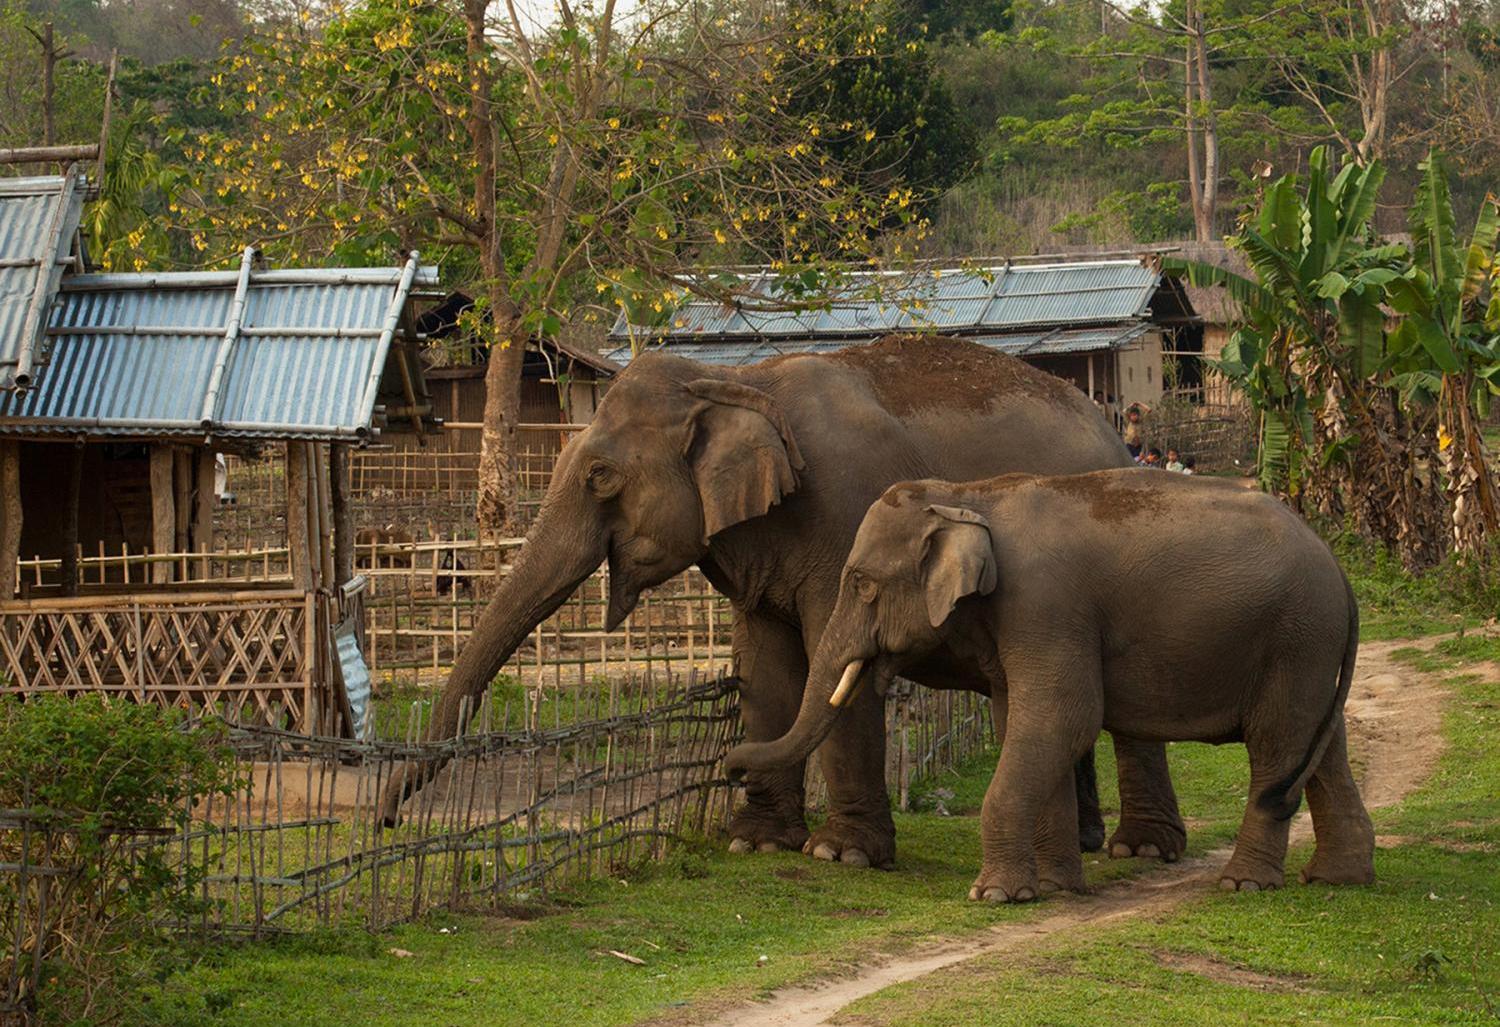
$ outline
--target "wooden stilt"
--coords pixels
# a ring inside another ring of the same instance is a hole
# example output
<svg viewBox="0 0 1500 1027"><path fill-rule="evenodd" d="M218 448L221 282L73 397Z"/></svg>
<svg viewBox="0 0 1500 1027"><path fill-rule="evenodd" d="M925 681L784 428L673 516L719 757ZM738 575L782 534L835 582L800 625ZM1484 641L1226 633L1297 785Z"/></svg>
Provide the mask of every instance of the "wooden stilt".
<svg viewBox="0 0 1500 1027"><path fill-rule="evenodd" d="M173 480L174 456L172 448L165 445L153 445L150 449L150 484L152 507L152 550L154 555L173 552L176 528L174 505L175 496ZM155 583L169 583L172 579L172 565L167 562L154 562L151 567L151 580Z"/></svg>
<svg viewBox="0 0 1500 1027"><path fill-rule="evenodd" d="M317 489L316 500L318 532L315 539L320 562L320 580L324 587L333 587L336 581L334 562L334 529L331 500L330 444L320 443L309 446L309 453L312 460L311 472L315 472Z"/></svg>
<svg viewBox="0 0 1500 1027"><path fill-rule="evenodd" d="M315 564L310 551L309 510L308 493L309 489L308 462L306 456L307 442L289 441L287 445L286 474L286 509L287 537L293 582L297 589L310 592L315 586Z"/></svg>
<svg viewBox="0 0 1500 1027"><path fill-rule="evenodd" d="M190 532L192 520L192 480L193 466L192 453L184 448L175 448L173 452L174 508L174 552L182 553L190 551Z"/></svg>
<svg viewBox="0 0 1500 1027"><path fill-rule="evenodd" d="M67 470L64 504L63 547L61 558L61 586L63 596L77 596L79 583L79 513L84 452L83 445L76 444L68 447Z"/></svg>
<svg viewBox="0 0 1500 1027"><path fill-rule="evenodd" d="M192 547L195 552L211 552L214 547L213 519L217 500L214 487L216 462L214 448L206 446L197 451L197 464L195 477L193 530ZM209 577L206 566L201 576Z"/></svg>
<svg viewBox="0 0 1500 1027"><path fill-rule="evenodd" d="M348 448L345 444L335 443L330 446L330 503L332 511L334 538L333 542L335 571L333 580L336 587L341 586L354 576L354 537L351 511L348 504L349 476Z"/></svg>
<svg viewBox="0 0 1500 1027"><path fill-rule="evenodd" d="M20 491L20 460L19 443L14 440L0 440L0 599L9 599L15 596L19 582L19 570L18 565L23 515Z"/></svg>

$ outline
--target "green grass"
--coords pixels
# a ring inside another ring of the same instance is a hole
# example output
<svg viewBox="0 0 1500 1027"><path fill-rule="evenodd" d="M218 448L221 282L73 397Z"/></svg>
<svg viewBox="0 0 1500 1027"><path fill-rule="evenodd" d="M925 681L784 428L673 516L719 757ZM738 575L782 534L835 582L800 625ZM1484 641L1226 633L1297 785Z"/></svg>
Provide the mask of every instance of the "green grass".
<svg viewBox="0 0 1500 1027"><path fill-rule="evenodd" d="M166 1025L370 1024L385 1027L458 1023L622 1023L670 1012L677 1003L743 1001L790 982L812 979L850 966L867 944L891 951L935 938L963 934L993 923L1047 915L1047 903L1018 907L980 906L965 900L980 858L976 817L923 812L897 815L900 849L897 872L853 871L790 854L731 858L717 841L684 846L665 862L556 896L551 907L515 909L516 917L442 916L382 933L342 932L204 950L195 964L166 981L148 1000L149 1022ZM1195 818L1191 852L1223 844L1242 811L1246 768L1241 746L1180 745L1170 751L1185 813ZM946 806L954 814L976 811L995 764L990 754L927 786L953 793ZM1111 861L1088 856L1089 880L1100 883L1149 867L1145 861ZM1113 762L1106 741L1100 752L1101 797L1110 813L1116 804ZM614 949L647 961L640 967L608 954Z"/></svg>
<svg viewBox="0 0 1500 1027"><path fill-rule="evenodd" d="M1352 584L1361 611L1361 637L1365 640L1403 639L1473 628L1494 617L1500 606L1500 577L1479 565L1464 566L1451 558L1420 575L1410 575L1394 557L1347 534L1334 539L1332 545Z"/></svg>
<svg viewBox="0 0 1500 1027"><path fill-rule="evenodd" d="M1500 687L1468 672L1475 663L1500 658L1500 638L1471 636L1440 642L1429 655L1410 649L1405 658L1421 668L1448 671L1455 696L1444 725L1450 746L1431 779L1401 805L1375 812L1376 829L1396 844L1377 853L1378 884L1370 888L1337 889L1297 886L1257 896L1211 894L1159 922L1139 921L1015 959L979 959L921 981L893 987L851 1006L846 1015L869 1023L941 1025L1088 1024L1116 1021L1145 1025L1225 1023L1311 1023L1495 1024L1500 1018L1500 798ZM1292 871L1310 854L1305 845L1288 862Z"/></svg>

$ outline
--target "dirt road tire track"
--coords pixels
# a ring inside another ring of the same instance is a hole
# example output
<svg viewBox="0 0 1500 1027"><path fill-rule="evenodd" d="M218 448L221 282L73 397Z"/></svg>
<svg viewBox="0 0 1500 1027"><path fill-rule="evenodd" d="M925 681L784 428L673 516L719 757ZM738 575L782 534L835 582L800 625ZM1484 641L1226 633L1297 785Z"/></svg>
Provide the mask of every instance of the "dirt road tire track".
<svg viewBox="0 0 1500 1027"><path fill-rule="evenodd" d="M895 984L910 981L973 958L1021 950L1043 942L1062 939L1078 928L1165 914L1180 904L1213 891L1229 850L1223 849L1099 888L1089 895L1053 897L1045 902L1046 916L1027 922L1005 923L965 938L920 948L861 967L855 975L777 991L766 1001L735 1008L708 1022L721 1027L816 1027L853 1002ZM1393 805L1417 788L1428 776L1447 745L1442 733L1443 712L1449 694L1439 675L1423 674L1395 661L1391 654L1402 647L1429 647L1436 639L1417 642L1364 642L1345 710L1361 793L1370 809ZM1312 823L1304 807L1292 825L1292 844L1310 839Z"/></svg>

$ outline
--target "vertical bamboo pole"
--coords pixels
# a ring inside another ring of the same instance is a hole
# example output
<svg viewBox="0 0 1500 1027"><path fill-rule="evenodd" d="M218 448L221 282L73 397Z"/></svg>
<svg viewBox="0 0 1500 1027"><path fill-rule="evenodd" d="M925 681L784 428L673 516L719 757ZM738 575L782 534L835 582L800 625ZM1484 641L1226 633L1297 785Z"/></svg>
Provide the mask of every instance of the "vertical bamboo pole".
<svg viewBox="0 0 1500 1027"><path fill-rule="evenodd" d="M152 505L152 556L159 556L172 552L176 527L173 480L174 457L172 448L158 444L150 446L150 486ZM172 578L172 567L169 562L152 560L149 580L155 583L169 583Z"/></svg>
<svg viewBox="0 0 1500 1027"><path fill-rule="evenodd" d="M19 554L23 516L20 489L20 460L19 443L14 440L0 440L0 601L14 597L19 585Z"/></svg>

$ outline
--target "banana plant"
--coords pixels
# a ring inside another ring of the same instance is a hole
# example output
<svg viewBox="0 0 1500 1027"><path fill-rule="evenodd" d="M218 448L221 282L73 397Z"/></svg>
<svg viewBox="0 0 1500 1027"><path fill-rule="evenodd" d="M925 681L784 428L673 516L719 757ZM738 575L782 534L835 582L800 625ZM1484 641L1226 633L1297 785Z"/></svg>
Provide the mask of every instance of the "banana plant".
<svg viewBox="0 0 1500 1027"><path fill-rule="evenodd" d="M1364 399L1363 383L1379 371L1385 359L1382 303L1386 284L1400 276L1402 248L1375 244L1369 227L1385 172L1380 162L1337 168L1324 146L1311 153L1305 182L1295 175L1284 176L1267 189L1258 215L1227 242L1247 258L1253 278L1202 262L1167 259L1165 270L1185 275L1195 286L1223 286L1242 309L1244 320L1214 365L1244 394L1259 419L1258 471L1262 487L1297 498L1320 469L1347 459L1362 436L1377 430ZM1331 433L1319 431L1318 416L1324 395L1335 386L1350 401L1349 424Z"/></svg>
<svg viewBox="0 0 1500 1027"><path fill-rule="evenodd" d="M1488 414L1492 396L1500 394L1500 290L1496 290L1497 245L1500 241L1500 205L1492 193L1482 202L1466 248L1459 245L1444 159L1434 150L1422 164L1409 219L1413 248L1411 267L1386 285L1388 306L1401 317L1387 343L1393 379L1407 404L1424 403L1436 409L1438 442L1453 544L1461 553L1480 553L1500 524L1500 495L1486 457L1480 422Z"/></svg>

